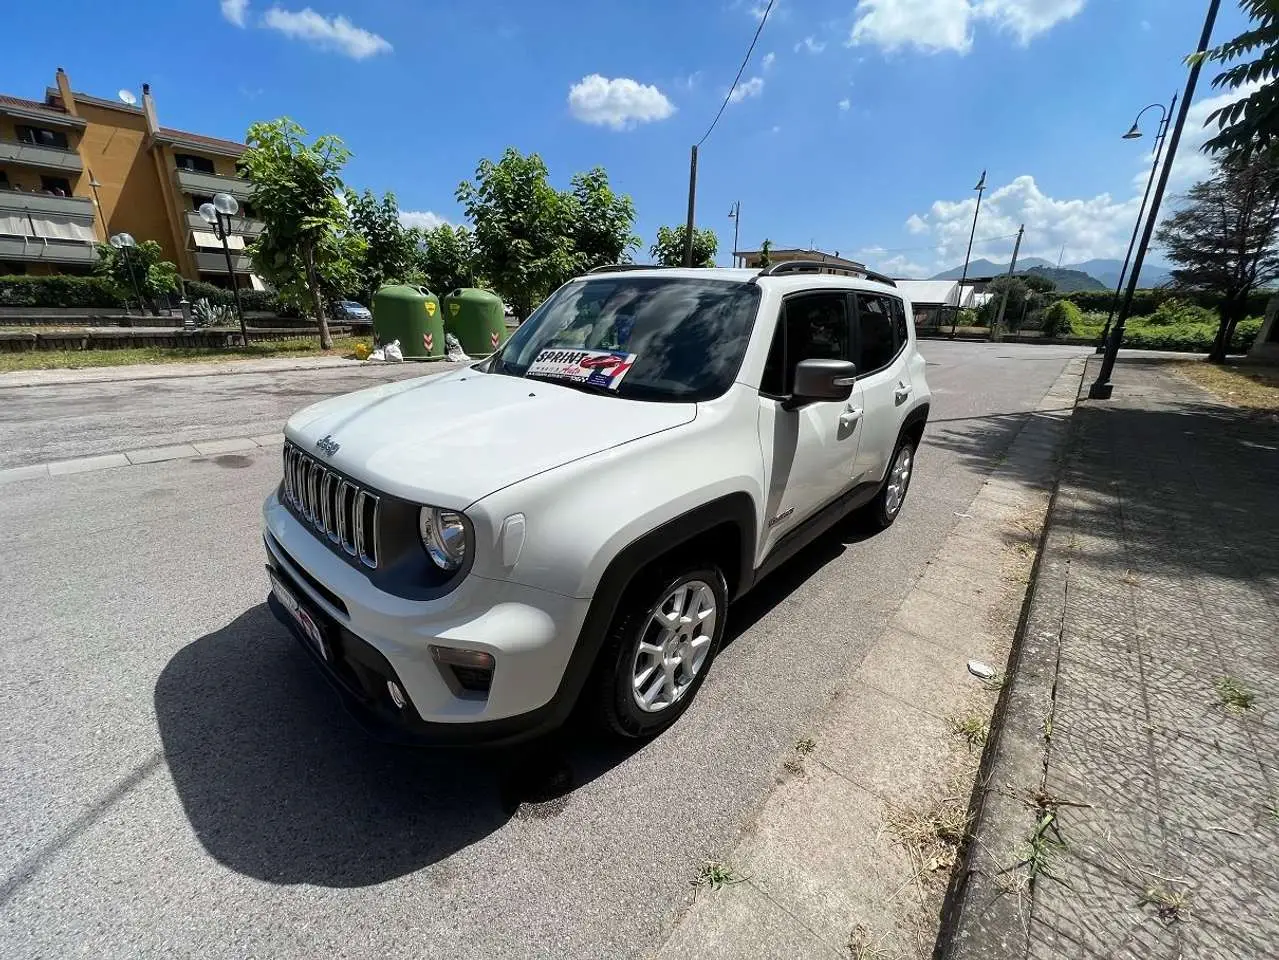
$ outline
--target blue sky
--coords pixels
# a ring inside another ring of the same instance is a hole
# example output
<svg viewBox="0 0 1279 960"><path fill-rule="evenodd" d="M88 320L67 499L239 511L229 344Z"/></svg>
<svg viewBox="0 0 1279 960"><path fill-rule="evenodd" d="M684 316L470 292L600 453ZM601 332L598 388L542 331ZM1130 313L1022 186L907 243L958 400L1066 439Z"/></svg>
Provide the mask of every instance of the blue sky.
<svg viewBox="0 0 1279 960"><path fill-rule="evenodd" d="M1139 108L1181 91L1186 73L1182 60L1197 41L1207 0L777 0L738 93L701 151L697 224L718 230L725 263L734 231L727 211L741 200L741 247L815 245L909 276L960 262L971 222L974 185L983 168L990 172L977 238L1003 237L1028 224L1023 253L1074 262L1095 256L1123 257L1149 159L1150 141L1120 140ZM6 11L7 33L30 41L8 44L0 65L0 93L38 98L62 65L77 89L104 97L151 82L163 125L239 139L251 121L289 114L313 133L338 133L355 153L345 178L356 189L393 190L414 222L463 219L452 195L481 157L497 157L507 145L542 154L559 186L576 171L603 164L616 188L634 197L645 252L659 225L683 222L689 145L701 137L723 98L758 22L757 0L646 0L642 3L485 0L207 0L126 0L114 14L99 0L63 0L53 26L40 5L22 4ZM1213 91L1203 74L1172 185L1183 189L1208 166L1195 152ZM1214 38L1232 36L1244 25L1235 2L1225 0ZM978 243L973 255L1007 260L1012 240ZM1153 134L1158 111L1149 111L1144 126Z"/></svg>

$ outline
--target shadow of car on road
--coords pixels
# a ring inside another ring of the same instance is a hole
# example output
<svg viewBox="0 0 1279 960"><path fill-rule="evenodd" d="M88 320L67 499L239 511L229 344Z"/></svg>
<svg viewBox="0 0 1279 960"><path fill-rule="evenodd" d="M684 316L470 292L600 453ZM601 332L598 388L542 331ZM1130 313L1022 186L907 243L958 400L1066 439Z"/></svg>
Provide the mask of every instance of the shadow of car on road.
<svg viewBox="0 0 1279 960"><path fill-rule="evenodd" d="M575 719L562 732L534 743L508 749L434 749L393 746L372 740L350 718L322 676L264 604L258 604L221 629L187 645L164 667L155 687L155 707L165 758L184 811L202 845L217 861L238 872L272 883L352 887L382 883L433 864L496 831L511 818L554 817L569 801L570 790L597 777L642 747L593 736Z"/></svg>

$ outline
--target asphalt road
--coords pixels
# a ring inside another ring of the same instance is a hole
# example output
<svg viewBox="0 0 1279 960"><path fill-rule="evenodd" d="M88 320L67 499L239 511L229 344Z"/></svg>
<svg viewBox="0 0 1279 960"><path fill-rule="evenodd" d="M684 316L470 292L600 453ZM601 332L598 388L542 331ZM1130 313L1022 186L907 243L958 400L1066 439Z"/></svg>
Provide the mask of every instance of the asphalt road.
<svg viewBox="0 0 1279 960"><path fill-rule="evenodd" d="M729 644L689 713L668 733L640 749L625 749L572 727L553 743L509 753L403 751L369 743L356 731L304 654L267 613L257 508L278 476L278 450L187 460L7 484L0 499L0 598L0 878L0 957L633 957L655 950L691 898L690 879L702 861L723 851L772 782L782 757L839 687L969 501L1021 422L1078 349L935 342L924 344L935 411L904 514L892 530L862 542L839 530L811 547L731 611ZM186 438L272 433L285 413L315 397L358 385L345 371L7 391L0 406L10 465Z"/></svg>

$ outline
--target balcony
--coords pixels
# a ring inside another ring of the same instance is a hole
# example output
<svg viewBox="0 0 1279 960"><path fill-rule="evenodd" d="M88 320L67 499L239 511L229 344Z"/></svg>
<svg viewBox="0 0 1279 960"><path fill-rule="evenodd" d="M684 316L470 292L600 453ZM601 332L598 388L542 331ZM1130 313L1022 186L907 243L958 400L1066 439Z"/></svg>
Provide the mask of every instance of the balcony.
<svg viewBox="0 0 1279 960"><path fill-rule="evenodd" d="M83 171L83 163L78 153L72 150L49 146L39 145L4 138L0 138L0 161L15 164L78 174Z"/></svg>
<svg viewBox="0 0 1279 960"><path fill-rule="evenodd" d="M226 258L223 251L208 251L201 250L193 252L197 268L201 272L219 274L223 275L227 274ZM231 257L233 268L236 274L248 274L252 271L250 261L247 255L233 251Z"/></svg>
<svg viewBox="0 0 1279 960"><path fill-rule="evenodd" d="M252 185L246 180L187 170L178 168L174 172L176 185L181 192L194 195L213 195L220 192L228 193L240 200L251 200Z"/></svg>
<svg viewBox="0 0 1279 960"><path fill-rule="evenodd" d="M247 238L254 238L260 235L264 229L264 225L261 221L240 217L231 217L230 222L231 233L241 235ZM186 211L186 223L190 231L212 232L212 226L205 221L197 211Z"/></svg>
<svg viewBox="0 0 1279 960"><path fill-rule="evenodd" d="M81 197L64 197L51 194L0 189L0 215L27 214L37 217L48 216L67 219L89 225L94 223L95 211L92 199Z"/></svg>
<svg viewBox="0 0 1279 960"><path fill-rule="evenodd" d="M70 241L46 240L38 238L26 238L6 236L0 236L0 261L38 262L68 264L93 264L97 259L96 248L92 244ZM224 263L222 272L226 273Z"/></svg>

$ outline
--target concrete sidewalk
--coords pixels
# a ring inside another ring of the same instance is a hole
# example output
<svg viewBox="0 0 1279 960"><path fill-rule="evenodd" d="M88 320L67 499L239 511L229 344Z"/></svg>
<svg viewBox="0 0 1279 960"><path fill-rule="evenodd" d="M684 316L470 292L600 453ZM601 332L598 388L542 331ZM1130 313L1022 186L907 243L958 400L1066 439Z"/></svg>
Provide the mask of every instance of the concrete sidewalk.
<svg viewBox="0 0 1279 960"><path fill-rule="evenodd" d="M1116 371L1115 399L1078 407L1069 463L1055 498L1018 662L992 757L949 954L953 958L1273 958L1279 938L1279 535L1279 439L1272 424L1250 418L1154 363L1125 362Z"/></svg>
<svg viewBox="0 0 1279 960"><path fill-rule="evenodd" d="M271 373L286 371L366 366L363 362L338 356L304 357L162 363L64 369L25 370L0 373L0 389L4 388L146 380L192 377Z"/></svg>

